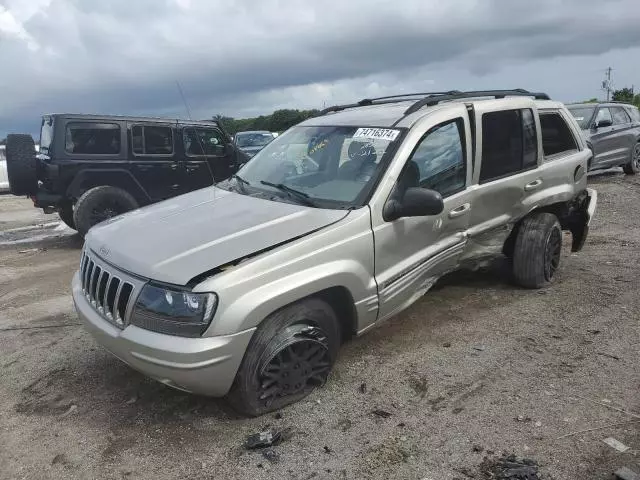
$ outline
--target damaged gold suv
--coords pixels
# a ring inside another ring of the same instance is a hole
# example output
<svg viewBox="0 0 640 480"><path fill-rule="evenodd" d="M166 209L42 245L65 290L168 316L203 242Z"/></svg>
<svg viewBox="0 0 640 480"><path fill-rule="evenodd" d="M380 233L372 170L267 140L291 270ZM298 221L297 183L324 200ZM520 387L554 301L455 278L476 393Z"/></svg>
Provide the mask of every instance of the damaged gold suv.
<svg viewBox="0 0 640 480"><path fill-rule="evenodd" d="M194 393L231 398L234 407L249 415L260 415L298 400L325 383L344 339L361 334L413 304L445 273L504 254L511 259L514 280L523 287L539 288L551 283L560 264L563 230L573 233L572 251L582 249L596 205L596 192L587 188L587 165L591 156L575 120L561 103L550 101L546 95L519 90L418 94L362 100L358 103L332 107L278 136L227 181L116 217L89 230L79 269L73 280L73 297L80 317L99 343L132 367L169 386Z"/></svg>

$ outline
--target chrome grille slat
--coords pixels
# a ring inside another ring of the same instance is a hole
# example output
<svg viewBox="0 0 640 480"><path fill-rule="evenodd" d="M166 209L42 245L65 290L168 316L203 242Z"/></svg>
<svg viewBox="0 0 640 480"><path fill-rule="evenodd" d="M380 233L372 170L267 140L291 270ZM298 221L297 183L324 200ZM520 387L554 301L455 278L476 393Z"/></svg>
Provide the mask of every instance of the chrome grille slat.
<svg viewBox="0 0 640 480"><path fill-rule="evenodd" d="M130 303L135 299L135 295L145 282L129 276L106 263L87 249L83 254L80 264L80 274L82 289L88 301L98 314L114 325L123 328L125 324L125 319L121 314L129 311Z"/></svg>

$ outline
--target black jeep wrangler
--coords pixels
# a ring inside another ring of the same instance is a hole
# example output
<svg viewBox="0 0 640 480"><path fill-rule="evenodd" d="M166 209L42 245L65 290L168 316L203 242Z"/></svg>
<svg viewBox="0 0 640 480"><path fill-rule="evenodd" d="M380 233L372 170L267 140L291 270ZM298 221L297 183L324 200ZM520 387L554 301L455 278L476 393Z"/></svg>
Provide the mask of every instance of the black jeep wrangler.
<svg viewBox="0 0 640 480"><path fill-rule="evenodd" d="M211 185L232 176L249 157L234 147L230 137L218 122L211 121L188 121L135 117L68 114L44 115L42 121L39 152L35 151L34 143L31 135L11 134L7 136L6 153L9 182L12 194L30 196L35 206L49 213L56 211L66 224L83 235L94 225L111 217L133 209Z"/></svg>

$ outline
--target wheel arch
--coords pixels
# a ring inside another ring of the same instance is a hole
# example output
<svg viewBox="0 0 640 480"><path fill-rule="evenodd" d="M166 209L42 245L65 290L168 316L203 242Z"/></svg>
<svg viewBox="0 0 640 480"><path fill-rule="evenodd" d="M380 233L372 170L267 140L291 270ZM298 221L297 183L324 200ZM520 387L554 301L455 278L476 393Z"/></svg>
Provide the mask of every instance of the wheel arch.
<svg viewBox="0 0 640 480"><path fill-rule="evenodd" d="M141 206L151 202L150 197L143 187L131 173L125 169L86 169L78 172L67 188L66 193L67 197L78 199L82 194L91 189L100 186L112 186L126 191L132 195Z"/></svg>

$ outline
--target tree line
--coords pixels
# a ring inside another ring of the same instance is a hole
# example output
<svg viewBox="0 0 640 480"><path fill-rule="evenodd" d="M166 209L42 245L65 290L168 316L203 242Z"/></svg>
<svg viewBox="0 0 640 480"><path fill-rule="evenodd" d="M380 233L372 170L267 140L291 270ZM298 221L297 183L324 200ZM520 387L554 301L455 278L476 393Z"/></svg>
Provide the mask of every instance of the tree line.
<svg viewBox="0 0 640 480"><path fill-rule="evenodd" d="M262 115L257 117L251 118L238 119L220 114L212 116L213 120L220 122L224 128L228 133L233 134L241 131L258 130L265 130L273 132L281 132L307 119L318 115L319 110L315 109L308 110L286 109L275 110L271 115Z"/></svg>

